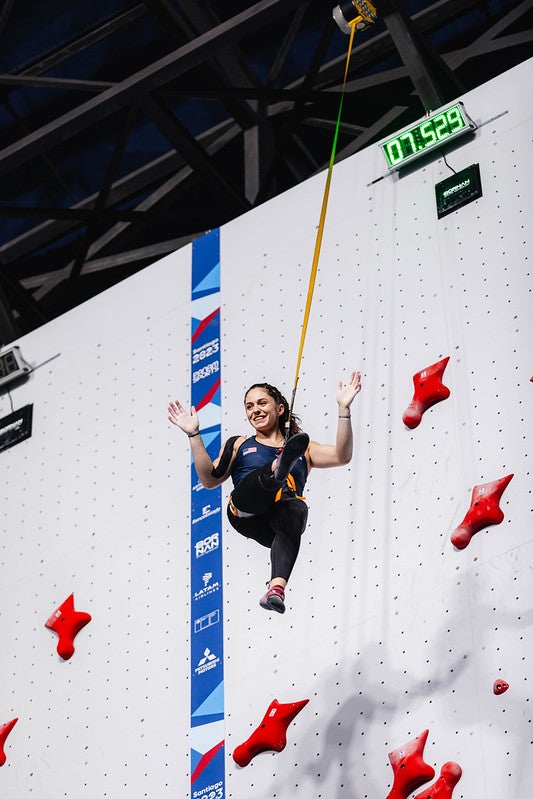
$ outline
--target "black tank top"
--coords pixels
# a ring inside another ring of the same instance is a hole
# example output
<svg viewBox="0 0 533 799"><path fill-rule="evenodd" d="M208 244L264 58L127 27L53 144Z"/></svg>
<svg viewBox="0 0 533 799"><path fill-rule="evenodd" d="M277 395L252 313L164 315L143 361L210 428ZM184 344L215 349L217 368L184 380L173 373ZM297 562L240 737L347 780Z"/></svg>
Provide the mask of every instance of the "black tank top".
<svg viewBox="0 0 533 799"><path fill-rule="evenodd" d="M279 451L279 448L267 446L256 441L255 437L250 437L243 442L239 448L232 468L231 475L234 486L237 486L239 482L251 472L260 467L275 460ZM305 456L300 456L291 470L291 474L294 479L296 487L296 494L302 495L308 474L307 463Z"/></svg>

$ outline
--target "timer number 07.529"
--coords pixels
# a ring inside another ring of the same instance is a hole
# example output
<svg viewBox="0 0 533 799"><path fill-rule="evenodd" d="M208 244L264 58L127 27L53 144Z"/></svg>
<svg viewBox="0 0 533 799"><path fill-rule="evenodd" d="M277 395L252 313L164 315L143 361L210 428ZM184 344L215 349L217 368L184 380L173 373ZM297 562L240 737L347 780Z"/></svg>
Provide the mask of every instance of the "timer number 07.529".
<svg viewBox="0 0 533 799"><path fill-rule="evenodd" d="M390 166L394 166L406 160L412 156L435 145L443 142L448 138L468 126L461 112L460 106L456 105L401 134L382 145L385 156Z"/></svg>

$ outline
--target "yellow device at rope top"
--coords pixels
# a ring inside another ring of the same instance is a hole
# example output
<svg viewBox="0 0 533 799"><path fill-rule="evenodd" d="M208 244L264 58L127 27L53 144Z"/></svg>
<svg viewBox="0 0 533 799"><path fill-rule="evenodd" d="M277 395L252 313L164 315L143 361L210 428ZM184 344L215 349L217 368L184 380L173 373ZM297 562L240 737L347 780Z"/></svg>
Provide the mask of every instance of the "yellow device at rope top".
<svg viewBox="0 0 533 799"><path fill-rule="evenodd" d="M286 424L286 439L288 439L296 392L299 378L299 374L315 283L324 229L330 187L339 131L346 83L348 75L350 59L357 22L357 16L348 24L350 35L342 88L336 125L326 180L314 251L307 297L301 334L288 420ZM341 6L358 6L368 16L375 15L375 8L366 0L346 0Z"/></svg>
<svg viewBox="0 0 533 799"><path fill-rule="evenodd" d="M352 27L359 31L364 30L377 19L377 11L373 4L367 0L344 0L340 4L333 9L333 17L337 24L344 33L349 34Z"/></svg>

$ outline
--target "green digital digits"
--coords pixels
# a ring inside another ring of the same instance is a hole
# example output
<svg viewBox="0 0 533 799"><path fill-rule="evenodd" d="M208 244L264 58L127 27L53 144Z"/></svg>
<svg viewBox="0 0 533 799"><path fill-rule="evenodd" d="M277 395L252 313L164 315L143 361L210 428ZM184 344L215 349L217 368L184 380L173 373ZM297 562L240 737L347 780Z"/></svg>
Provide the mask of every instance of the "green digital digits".
<svg viewBox="0 0 533 799"><path fill-rule="evenodd" d="M413 160L416 155L432 148L461 131L468 128L461 109L460 105L455 105L409 129L399 133L392 139L380 145L390 168L394 168L406 161Z"/></svg>
<svg viewBox="0 0 533 799"><path fill-rule="evenodd" d="M420 133L424 140L424 146L428 146L436 142L436 135L431 121L427 121L420 126Z"/></svg>
<svg viewBox="0 0 533 799"><path fill-rule="evenodd" d="M459 109L457 105L448 110L447 115L450 127L450 132L454 132L460 129L465 126L465 122Z"/></svg>
<svg viewBox="0 0 533 799"><path fill-rule="evenodd" d="M417 152L418 148L417 148L413 134L410 130L406 132L399 137L402 142L407 141L411 146L411 153L405 152L405 157L410 154ZM406 149L405 147L402 149Z"/></svg>
<svg viewBox="0 0 533 799"><path fill-rule="evenodd" d="M404 157L398 141L395 139L387 143L386 147L389 161L391 165L393 165L403 160Z"/></svg>

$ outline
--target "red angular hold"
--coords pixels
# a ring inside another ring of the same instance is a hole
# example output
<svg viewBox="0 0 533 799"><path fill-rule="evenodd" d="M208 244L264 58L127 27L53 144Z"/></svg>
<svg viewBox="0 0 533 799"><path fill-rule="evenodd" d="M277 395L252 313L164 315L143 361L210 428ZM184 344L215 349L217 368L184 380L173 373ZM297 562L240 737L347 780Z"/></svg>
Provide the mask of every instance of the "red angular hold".
<svg viewBox="0 0 533 799"><path fill-rule="evenodd" d="M426 730L402 747L389 753L389 759L393 769L394 777L393 785L386 799L407 799L408 795L424 783L432 779L435 775L435 770L423 760L424 747L430 730Z"/></svg>
<svg viewBox="0 0 533 799"><path fill-rule="evenodd" d="M461 523L451 534L451 542L458 549L464 549L470 542L473 536L482 529L489 526L499 524L504 520L504 515L499 506L500 499L505 489L514 475L510 474L500 479L486 484L474 486L469 510Z"/></svg>
<svg viewBox="0 0 533 799"><path fill-rule="evenodd" d="M449 761L442 766L439 778L430 786L412 798L414 799L451 799L453 792L455 786L462 776L462 770L458 763Z"/></svg>
<svg viewBox="0 0 533 799"><path fill-rule="evenodd" d="M402 418L404 423L408 428L413 429L417 427L421 422L423 413L434 404L446 399L450 396L450 391L442 382L443 374L449 360L449 355L443 359L421 371L413 375L414 391L413 399L404 413Z"/></svg>
<svg viewBox="0 0 533 799"><path fill-rule="evenodd" d="M493 694L498 695L505 693L509 689L509 684L505 681L501 679L497 679L493 685Z"/></svg>
<svg viewBox="0 0 533 799"><path fill-rule="evenodd" d="M74 596L72 593L50 617L44 625L58 634L59 638L57 646L57 651L60 657L65 660L69 659L74 653L74 640L77 634L85 625L91 621L91 616L87 613L79 612L74 609Z"/></svg>
<svg viewBox="0 0 533 799"><path fill-rule="evenodd" d="M7 758L4 751L4 747L7 737L17 722L19 718L15 718L10 721L0 726L0 766L3 766L5 763Z"/></svg>
<svg viewBox="0 0 533 799"><path fill-rule="evenodd" d="M281 704L275 699L269 706L261 723L247 740L235 749L232 756L237 765L243 767L247 766L256 755L265 751L281 752L286 747L286 732L290 723L310 700L306 699L293 703Z"/></svg>

